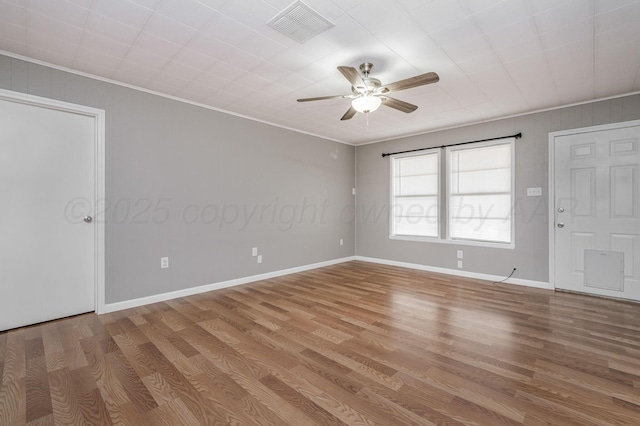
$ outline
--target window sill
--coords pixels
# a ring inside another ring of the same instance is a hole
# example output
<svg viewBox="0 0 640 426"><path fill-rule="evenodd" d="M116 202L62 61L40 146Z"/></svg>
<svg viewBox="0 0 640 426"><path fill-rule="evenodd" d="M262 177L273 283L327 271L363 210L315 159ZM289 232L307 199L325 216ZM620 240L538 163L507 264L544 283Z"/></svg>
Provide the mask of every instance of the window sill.
<svg viewBox="0 0 640 426"><path fill-rule="evenodd" d="M515 243L499 243L478 241L466 240L459 240L443 239L435 237L404 236L390 235L388 238L394 240L409 241L442 244L449 244L465 246L473 246L490 248L509 249L515 249Z"/></svg>

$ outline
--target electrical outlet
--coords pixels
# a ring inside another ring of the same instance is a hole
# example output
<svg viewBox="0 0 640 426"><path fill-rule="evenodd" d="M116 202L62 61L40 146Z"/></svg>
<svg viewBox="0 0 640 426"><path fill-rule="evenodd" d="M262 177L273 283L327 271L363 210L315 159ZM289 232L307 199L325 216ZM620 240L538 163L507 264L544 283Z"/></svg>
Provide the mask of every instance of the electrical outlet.
<svg viewBox="0 0 640 426"><path fill-rule="evenodd" d="M352 188L352 195L356 195L356 188Z"/></svg>
<svg viewBox="0 0 640 426"><path fill-rule="evenodd" d="M258 255L258 249L257 247L253 247L252 250L252 256L254 257Z"/></svg>
<svg viewBox="0 0 640 426"><path fill-rule="evenodd" d="M161 257L161 266L160 264L161 269L164 269L169 268L169 258L167 257Z"/></svg>
<svg viewBox="0 0 640 426"><path fill-rule="evenodd" d="M260 264L262 263L262 255L258 255L257 258L257 263Z"/></svg>
<svg viewBox="0 0 640 426"><path fill-rule="evenodd" d="M342 245L343 247L344 243L343 238L342 240L341 238L339 242L341 247Z"/></svg>
<svg viewBox="0 0 640 426"><path fill-rule="evenodd" d="M463 259L463 250L457 250L457 259Z"/></svg>
<svg viewBox="0 0 640 426"><path fill-rule="evenodd" d="M463 268L463 264L462 260L458 260L457 262L457 266L460 270L461 269Z"/></svg>

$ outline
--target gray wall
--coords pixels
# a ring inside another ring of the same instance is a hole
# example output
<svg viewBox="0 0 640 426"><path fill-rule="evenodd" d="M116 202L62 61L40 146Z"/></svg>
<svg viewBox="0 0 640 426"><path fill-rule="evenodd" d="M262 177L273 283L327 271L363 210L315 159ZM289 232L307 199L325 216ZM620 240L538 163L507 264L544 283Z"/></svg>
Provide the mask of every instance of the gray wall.
<svg viewBox="0 0 640 426"><path fill-rule="evenodd" d="M456 249L464 250L464 270L506 277L516 267L514 277L548 283L548 132L640 119L640 95L626 97L518 117L357 147L356 151L357 189L357 231L356 252L358 256L370 257L444 268L456 269ZM381 153L398 151L509 135L522 132L523 137L515 142L515 249L490 248L452 244L402 241L389 239L389 222L388 209L390 193L390 158L381 158ZM526 187L543 187L543 197L526 197Z"/></svg>
<svg viewBox="0 0 640 426"><path fill-rule="evenodd" d="M495 275L506 275L517 266L516 278L548 282L547 188L548 184L548 133L553 131L640 119L640 95L589 104L357 147L335 143L115 85L0 55L0 88L99 108L106 110L106 303L115 302L356 255L455 269L457 249L464 249L464 270ZM516 142L515 250L393 240L388 238L389 160L380 158L381 153L499 136L522 131L524 137ZM357 181L357 240L352 216L354 199L350 191ZM526 197L526 187L542 186L544 197ZM260 266L251 255L251 247L258 247L265 260ZM159 266L161 256L170 256L170 268L162 271Z"/></svg>
<svg viewBox="0 0 640 426"><path fill-rule="evenodd" d="M354 225L348 214L353 210L354 148L161 97L0 55L0 88L103 109L106 114L106 302L111 303L355 255ZM265 260L260 265L251 255L251 247L258 247ZM160 270L161 256L170 257L170 269Z"/></svg>

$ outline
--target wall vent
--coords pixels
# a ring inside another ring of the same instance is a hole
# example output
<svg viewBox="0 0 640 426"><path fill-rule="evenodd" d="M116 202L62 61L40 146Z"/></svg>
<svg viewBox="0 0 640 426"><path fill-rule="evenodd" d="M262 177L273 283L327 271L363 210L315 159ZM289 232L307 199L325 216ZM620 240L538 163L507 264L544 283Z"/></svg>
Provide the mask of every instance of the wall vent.
<svg viewBox="0 0 640 426"><path fill-rule="evenodd" d="M296 1L278 14L268 22L268 25L286 36L300 43L303 43L335 25L301 1Z"/></svg>

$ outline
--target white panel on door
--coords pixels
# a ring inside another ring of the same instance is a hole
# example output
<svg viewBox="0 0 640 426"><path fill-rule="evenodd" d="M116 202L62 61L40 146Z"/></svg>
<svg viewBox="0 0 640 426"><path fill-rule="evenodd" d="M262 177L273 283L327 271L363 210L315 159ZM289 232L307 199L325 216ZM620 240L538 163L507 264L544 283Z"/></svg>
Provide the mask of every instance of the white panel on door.
<svg viewBox="0 0 640 426"><path fill-rule="evenodd" d="M595 144L584 144L582 145L575 145L571 147L571 160L582 159L593 158L595 155Z"/></svg>
<svg viewBox="0 0 640 426"><path fill-rule="evenodd" d="M573 206L571 211L574 217L581 216L589 217L594 215L595 196L595 178L596 174L594 168L587 168L583 169L575 169L571 170L571 201Z"/></svg>
<svg viewBox="0 0 640 426"><path fill-rule="evenodd" d="M616 140L610 141L610 155L625 155L634 154L638 152L638 138L628 139Z"/></svg>
<svg viewBox="0 0 640 426"><path fill-rule="evenodd" d="M595 233L585 233L575 232L571 234L571 252L572 272L582 273L584 270L584 251L593 248Z"/></svg>
<svg viewBox="0 0 640 426"><path fill-rule="evenodd" d="M611 234L611 251L623 252L624 256L624 273L625 277L636 278L637 268L635 264L636 262L638 252L636 248L638 244L638 235L632 234Z"/></svg>
<svg viewBox="0 0 640 426"><path fill-rule="evenodd" d="M623 165L621 166L614 166L610 168L610 213L612 218L631 217L635 216L636 205L638 200L635 185L638 165Z"/></svg>

